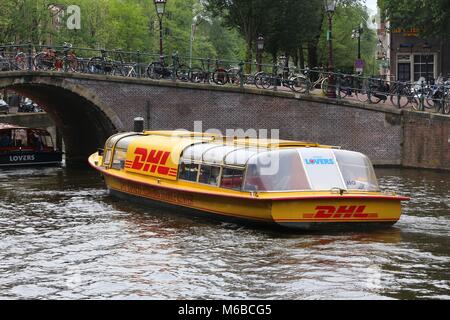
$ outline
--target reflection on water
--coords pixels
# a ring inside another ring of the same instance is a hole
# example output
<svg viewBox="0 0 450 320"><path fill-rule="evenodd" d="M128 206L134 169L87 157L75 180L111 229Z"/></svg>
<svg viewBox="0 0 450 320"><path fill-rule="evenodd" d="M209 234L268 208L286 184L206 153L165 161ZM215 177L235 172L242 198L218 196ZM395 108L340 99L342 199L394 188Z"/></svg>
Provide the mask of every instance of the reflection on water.
<svg viewBox="0 0 450 320"><path fill-rule="evenodd" d="M430 298L450 298L450 173L400 169L378 169L377 173L383 188L395 191L413 198L405 207L401 221L392 228L379 231L335 233L290 233L259 229L195 217L182 216L162 209L145 208L109 197L99 176L88 168L50 168L42 170L0 170L0 298L56 298L197 299L296 299L345 298L353 299Z"/></svg>

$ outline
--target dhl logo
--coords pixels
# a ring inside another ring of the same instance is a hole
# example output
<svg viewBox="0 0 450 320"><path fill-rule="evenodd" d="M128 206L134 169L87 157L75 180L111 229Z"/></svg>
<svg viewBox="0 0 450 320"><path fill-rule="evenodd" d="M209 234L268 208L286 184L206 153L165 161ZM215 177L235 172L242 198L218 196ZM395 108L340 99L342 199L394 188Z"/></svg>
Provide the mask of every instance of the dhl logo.
<svg viewBox="0 0 450 320"><path fill-rule="evenodd" d="M134 153L135 157L133 162L128 160L125 163L125 168L134 170L155 173L162 175L177 177L177 169L171 168L166 165L171 153L163 151L155 150L148 150L144 148L136 148Z"/></svg>
<svg viewBox="0 0 450 320"><path fill-rule="evenodd" d="M307 213L303 214L303 218L326 219L334 219L341 218L348 219L357 218L361 219L370 218L377 218L379 214L375 213L365 213L366 206L358 206L318 206L315 208L316 212L314 213Z"/></svg>

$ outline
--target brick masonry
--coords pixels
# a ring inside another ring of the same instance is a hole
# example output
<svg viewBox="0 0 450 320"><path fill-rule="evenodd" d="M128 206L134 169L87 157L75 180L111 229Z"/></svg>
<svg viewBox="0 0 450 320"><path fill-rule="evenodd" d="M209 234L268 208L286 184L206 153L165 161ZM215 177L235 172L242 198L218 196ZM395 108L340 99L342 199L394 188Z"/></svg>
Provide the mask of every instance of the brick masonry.
<svg viewBox="0 0 450 320"><path fill-rule="evenodd" d="M403 147L403 152L402 165L408 167L414 167L450 170L450 116L436 115L426 113L408 112L404 112L403 117L403 124L405 140Z"/></svg>
<svg viewBox="0 0 450 320"><path fill-rule="evenodd" d="M124 79L102 76L53 73L31 73L26 75L22 73L0 73L0 87L7 87L26 94L40 103L47 111L63 133L69 154L82 157L103 144L107 136L116 131L127 131L132 129L134 116L144 116L148 129L194 129L194 121L202 121L203 131L214 127L225 133L227 129L279 129L281 139L304 140L339 146L367 154L376 165L399 165L450 169L448 165L449 146L442 141L447 141L450 123L450 117L414 114L380 106L354 104L347 101L333 101L319 97L299 97L290 93L178 83L167 81L161 82L144 79ZM414 130L415 125L427 127L428 132L424 136L439 136L441 143L424 153Z"/></svg>

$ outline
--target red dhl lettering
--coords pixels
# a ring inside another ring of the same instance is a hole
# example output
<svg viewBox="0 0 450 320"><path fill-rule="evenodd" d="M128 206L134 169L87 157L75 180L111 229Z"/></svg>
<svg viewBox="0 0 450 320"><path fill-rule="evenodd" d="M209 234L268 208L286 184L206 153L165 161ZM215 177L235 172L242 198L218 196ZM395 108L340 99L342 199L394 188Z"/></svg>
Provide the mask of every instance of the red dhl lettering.
<svg viewBox="0 0 450 320"><path fill-rule="evenodd" d="M177 175L177 169L171 168L166 165L171 153L166 151L154 150L149 151L144 148L136 148L134 154L135 156L134 161L125 161L125 168L140 171L154 173L161 175L176 177Z"/></svg>
<svg viewBox="0 0 450 320"><path fill-rule="evenodd" d="M317 211L314 213L307 213L303 214L303 218L326 219L356 219L375 218L379 217L377 213L369 213L365 212L367 206L360 206L352 205L350 206L318 206L314 209Z"/></svg>

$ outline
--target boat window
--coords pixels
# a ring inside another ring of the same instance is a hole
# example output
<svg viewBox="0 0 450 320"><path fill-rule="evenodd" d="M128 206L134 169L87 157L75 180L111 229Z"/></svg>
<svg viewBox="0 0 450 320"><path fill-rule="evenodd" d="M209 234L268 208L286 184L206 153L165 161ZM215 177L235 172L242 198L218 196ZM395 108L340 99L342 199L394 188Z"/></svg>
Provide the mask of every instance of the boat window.
<svg viewBox="0 0 450 320"><path fill-rule="evenodd" d="M231 152L237 149L236 148L235 146L218 146L215 148L211 148L204 152L202 160L206 162L218 164L222 164L226 155Z"/></svg>
<svg viewBox="0 0 450 320"><path fill-rule="evenodd" d="M136 137L136 135L130 135L132 136L127 136L122 138L117 142L116 143L115 147L118 148L126 150L128 150L128 145L129 147L130 143L134 141Z"/></svg>
<svg viewBox="0 0 450 320"><path fill-rule="evenodd" d="M332 149L316 148L302 148L297 150L300 155L308 177L312 190L329 190L335 188L346 189L342 176Z"/></svg>
<svg viewBox="0 0 450 320"><path fill-rule="evenodd" d="M372 165L368 157L360 153L356 152L340 150L334 150L337 162L342 174L348 190L351 189L369 191L379 191L379 188L376 176Z"/></svg>
<svg viewBox="0 0 450 320"><path fill-rule="evenodd" d="M199 182L205 184L216 186L218 186L220 181L220 167L207 165L201 165L200 169Z"/></svg>
<svg viewBox="0 0 450 320"><path fill-rule="evenodd" d="M54 147L53 142L51 135L48 134L42 137L43 138L43 142L45 146L49 148L53 148Z"/></svg>
<svg viewBox="0 0 450 320"><path fill-rule="evenodd" d="M244 189L246 191L286 191L307 190L311 189L303 166L299 154L295 149L289 150L278 150L259 154L248 161L247 171Z"/></svg>
<svg viewBox="0 0 450 320"><path fill-rule="evenodd" d="M243 181L244 171L243 169L228 168L224 167L223 170L221 183L221 187L223 188L237 190L241 190Z"/></svg>
<svg viewBox="0 0 450 320"><path fill-rule="evenodd" d="M26 147L30 144L28 144L28 139L27 130L25 129L17 129L13 131L14 146L17 147Z"/></svg>
<svg viewBox="0 0 450 320"><path fill-rule="evenodd" d="M115 147L113 159L112 163L111 168L115 169L120 170L124 169L124 165L125 163L127 150L126 149L116 148Z"/></svg>
<svg viewBox="0 0 450 320"><path fill-rule="evenodd" d="M129 133L119 133L112 136L107 140L106 144L106 148L111 148L115 145L118 140L126 136L131 134Z"/></svg>
<svg viewBox="0 0 450 320"><path fill-rule="evenodd" d="M12 130L4 130L0 131L0 148L5 148L13 146L13 139L11 138Z"/></svg>
<svg viewBox="0 0 450 320"><path fill-rule="evenodd" d="M198 170L199 165L197 164L192 163L188 162L182 162L180 165L180 170L179 178L183 180L192 181L197 182Z"/></svg>
<svg viewBox="0 0 450 320"><path fill-rule="evenodd" d="M111 156L112 152L111 149L107 149L105 153L105 155L103 159L103 165L109 165L111 160Z"/></svg>

